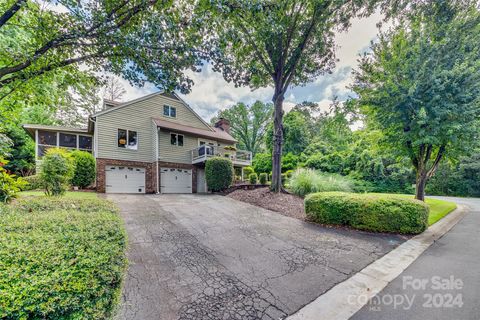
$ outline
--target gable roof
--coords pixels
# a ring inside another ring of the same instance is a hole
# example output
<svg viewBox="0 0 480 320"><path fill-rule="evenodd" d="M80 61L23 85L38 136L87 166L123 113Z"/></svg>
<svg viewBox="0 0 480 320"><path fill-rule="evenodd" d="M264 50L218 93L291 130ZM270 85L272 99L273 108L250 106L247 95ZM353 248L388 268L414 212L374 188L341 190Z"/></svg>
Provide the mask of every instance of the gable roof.
<svg viewBox="0 0 480 320"><path fill-rule="evenodd" d="M139 102L146 100L159 95L162 95L167 98L179 100L190 111L208 128L213 132L216 131L212 127L193 110L188 104L175 93L168 93L163 90L138 98L127 102L119 103L117 102L118 105L101 111L94 114L89 117L94 118L98 116L106 114L113 111L133 104Z"/></svg>
<svg viewBox="0 0 480 320"><path fill-rule="evenodd" d="M238 141L231 136L231 135L224 131L218 128L213 128L212 127L213 131L206 130L176 123L169 121L161 119L156 118L152 118L153 121L158 127L171 130L182 133L186 133L205 138L208 138L229 143L235 143Z"/></svg>

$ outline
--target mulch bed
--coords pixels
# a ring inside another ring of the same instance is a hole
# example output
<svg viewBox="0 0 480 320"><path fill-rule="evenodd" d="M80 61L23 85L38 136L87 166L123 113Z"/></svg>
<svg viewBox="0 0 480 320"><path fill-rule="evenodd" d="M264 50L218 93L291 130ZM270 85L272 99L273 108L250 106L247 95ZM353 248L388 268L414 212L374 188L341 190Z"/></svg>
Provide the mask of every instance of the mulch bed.
<svg viewBox="0 0 480 320"><path fill-rule="evenodd" d="M282 193L272 193L267 186L266 188L259 188L251 190L238 189L228 194L227 196L237 200L245 202L280 213L280 214L302 220L306 220L306 216L304 212L304 199L298 196L291 194L280 192Z"/></svg>

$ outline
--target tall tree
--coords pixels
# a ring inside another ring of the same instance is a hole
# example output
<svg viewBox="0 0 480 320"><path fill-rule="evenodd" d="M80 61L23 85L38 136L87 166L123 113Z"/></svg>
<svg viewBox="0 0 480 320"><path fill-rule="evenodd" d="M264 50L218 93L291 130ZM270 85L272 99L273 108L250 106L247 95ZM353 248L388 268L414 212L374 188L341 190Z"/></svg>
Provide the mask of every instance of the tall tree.
<svg viewBox="0 0 480 320"><path fill-rule="evenodd" d="M232 134L239 142L239 148L250 151L254 154L262 151L264 146L266 130L268 123L270 122L273 108L272 104L257 101L251 105L247 105L243 103L239 103L230 108L219 111L218 115L211 120L215 123L218 118L224 118L229 120Z"/></svg>
<svg viewBox="0 0 480 320"><path fill-rule="evenodd" d="M441 1L436 1L404 20L396 30L380 34L378 43L372 45L372 51L361 59L359 70L355 72L354 90L359 96L358 102L369 124L382 130L389 139L389 143L409 157L416 171L416 199L424 200L424 192L426 183L434 174L444 156L457 157L468 151L478 138L478 130L480 115L480 34L480 14L475 4L469 6L462 2Z"/></svg>
<svg viewBox="0 0 480 320"><path fill-rule="evenodd" d="M168 90L179 89L187 92L193 82L182 73L185 68L193 68L203 63L195 46L202 41L202 37L194 33L198 28L192 27L192 14L190 1L133 0L115 0L57 1L8 0L0 2L0 91L8 93L29 80L60 68L76 66L81 63L93 70L98 71L102 69L124 77L136 85L142 85L149 80L159 87ZM64 10L54 10L48 5L58 5ZM21 34L27 41L14 41Z"/></svg>
<svg viewBox="0 0 480 320"><path fill-rule="evenodd" d="M118 78L114 77L108 77L108 78L104 87L104 91L103 98L106 99L113 101L120 101L122 98L126 93L126 91L124 87Z"/></svg>
<svg viewBox="0 0 480 320"><path fill-rule="evenodd" d="M283 139L282 144L282 149L283 153L291 153L298 155L307 147L310 142L312 135L310 130L313 126L310 124L314 123L302 111L296 110L294 108L284 116L282 128L283 129L282 136ZM270 123L266 140L268 148L271 151L274 147L274 131L273 124Z"/></svg>
<svg viewBox="0 0 480 320"><path fill-rule="evenodd" d="M281 188L281 166L283 131L283 103L286 91L291 85L302 85L325 73L331 72L335 64L334 30L347 29L351 17L368 13L377 1L341 1L309 0L305 1L293 0L275 1L255 0L251 1L229 0L202 0L199 7L206 14L212 30L207 38L215 46L211 56L215 71L221 71L226 81L232 81L237 85L246 85L254 88L272 86L274 90L272 101L274 105L274 142L272 159L273 167L271 189L278 192Z"/></svg>

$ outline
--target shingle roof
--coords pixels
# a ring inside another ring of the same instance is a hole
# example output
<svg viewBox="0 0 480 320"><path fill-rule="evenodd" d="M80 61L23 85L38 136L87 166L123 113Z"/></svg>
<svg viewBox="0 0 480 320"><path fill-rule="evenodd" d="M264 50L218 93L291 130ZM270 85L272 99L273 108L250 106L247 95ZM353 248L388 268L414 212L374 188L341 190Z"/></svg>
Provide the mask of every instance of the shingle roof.
<svg viewBox="0 0 480 320"><path fill-rule="evenodd" d="M213 139L230 143L236 143L237 141L231 135L219 128L213 128L212 127L213 131L202 129L180 124L165 120L156 118L151 118L158 127L171 130L178 132L184 133L188 133L197 136Z"/></svg>

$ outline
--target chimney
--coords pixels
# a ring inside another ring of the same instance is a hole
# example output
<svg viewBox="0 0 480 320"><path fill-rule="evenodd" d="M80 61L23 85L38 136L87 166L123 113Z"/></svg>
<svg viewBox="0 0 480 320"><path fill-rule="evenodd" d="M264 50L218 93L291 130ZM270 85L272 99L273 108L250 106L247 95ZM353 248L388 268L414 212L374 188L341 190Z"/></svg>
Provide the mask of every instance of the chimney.
<svg viewBox="0 0 480 320"><path fill-rule="evenodd" d="M219 120L214 124L215 128L219 128L224 131L230 134L230 123L227 119L223 118L219 118Z"/></svg>

